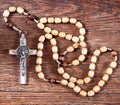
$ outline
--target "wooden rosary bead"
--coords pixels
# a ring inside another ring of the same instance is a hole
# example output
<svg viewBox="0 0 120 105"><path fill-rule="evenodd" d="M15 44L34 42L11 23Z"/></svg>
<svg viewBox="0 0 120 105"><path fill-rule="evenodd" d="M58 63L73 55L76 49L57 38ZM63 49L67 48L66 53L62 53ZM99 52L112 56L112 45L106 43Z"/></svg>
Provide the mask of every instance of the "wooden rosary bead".
<svg viewBox="0 0 120 105"><path fill-rule="evenodd" d="M112 51L111 54L113 57L117 56L117 52L116 51Z"/></svg>
<svg viewBox="0 0 120 105"><path fill-rule="evenodd" d="M79 36L80 41L84 41L85 39L86 38L82 35Z"/></svg>
<svg viewBox="0 0 120 105"><path fill-rule="evenodd" d="M109 75L108 74L104 74L102 78L102 80L107 81L108 81L109 77Z"/></svg>
<svg viewBox="0 0 120 105"><path fill-rule="evenodd" d="M42 17L41 19L40 17L40 23L47 23L47 18L46 17Z"/></svg>
<svg viewBox="0 0 120 105"><path fill-rule="evenodd" d="M16 7L12 6L14 7L9 7L9 11L11 12L15 12L16 11Z"/></svg>
<svg viewBox="0 0 120 105"><path fill-rule="evenodd" d="M36 64L42 64L42 58L41 57L37 57L36 62Z"/></svg>
<svg viewBox="0 0 120 105"><path fill-rule="evenodd" d="M100 50L98 49L96 50L95 50L93 54L96 56L99 56L100 54Z"/></svg>
<svg viewBox="0 0 120 105"><path fill-rule="evenodd" d="M78 21L74 18L70 18L70 23L72 24L74 24Z"/></svg>
<svg viewBox="0 0 120 105"><path fill-rule="evenodd" d="M91 79L90 77L86 77L85 79L84 77L84 82L87 83L88 83L92 80Z"/></svg>
<svg viewBox="0 0 120 105"><path fill-rule="evenodd" d="M107 68L106 73L110 75L112 74L113 70L112 68Z"/></svg>
<svg viewBox="0 0 120 105"><path fill-rule="evenodd" d="M7 17L11 14L10 13L8 10L4 10L3 15L3 17Z"/></svg>
<svg viewBox="0 0 120 105"><path fill-rule="evenodd" d="M77 93L79 93L81 89L79 86L76 86L72 89Z"/></svg>
<svg viewBox="0 0 120 105"><path fill-rule="evenodd" d="M67 34L65 38L68 40L71 40L72 39L72 35L68 34Z"/></svg>
<svg viewBox="0 0 120 105"><path fill-rule="evenodd" d="M57 53L54 53L53 55L53 59L57 61L59 57Z"/></svg>
<svg viewBox="0 0 120 105"><path fill-rule="evenodd" d="M78 79L77 82L78 86L79 85L85 84L84 83L83 79Z"/></svg>
<svg viewBox="0 0 120 105"><path fill-rule="evenodd" d="M63 17L62 20L63 23L68 23L69 22L69 18L67 17Z"/></svg>
<svg viewBox="0 0 120 105"><path fill-rule="evenodd" d="M43 29L44 29L44 24L42 23L38 23L37 26L38 28Z"/></svg>
<svg viewBox="0 0 120 105"><path fill-rule="evenodd" d="M102 52L106 52L107 51L107 47L106 46L102 46L101 48L100 46L100 51Z"/></svg>
<svg viewBox="0 0 120 105"><path fill-rule="evenodd" d="M86 95L87 97L87 92L83 90L81 90L80 93L80 95L85 97Z"/></svg>
<svg viewBox="0 0 120 105"><path fill-rule="evenodd" d="M41 73L38 73L38 77L41 79L44 79L45 76L44 76L43 72L39 72Z"/></svg>
<svg viewBox="0 0 120 105"><path fill-rule="evenodd" d="M105 83L105 81L104 80L100 80L98 83L99 88L100 87L103 87Z"/></svg>
<svg viewBox="0 0 120 105"><path fill-rule="evenodd" d="M72 82L68 82L68 87L73 88L74 88L75 84Z"/></svg>
<svg viewBox="0 0 120 105"><path fill-rule="evenodd" d="M17 11L20 15L21 14L24 12L24 9L20 7L17 7Z"/></svg>
<svg viewBox="0 0 120 105"><path fill-rule="evenodd" d="M65 79L69 79L70 77L70 75L69 74L65 72L63 75L64 80Z"/></svg>
<svg viewBox="0 0 120 105"><path fill-rule="evenodd" d="M59 35L59 37L64 38L65 38L66 34L64 32L60 32Z"/></svg>
<svg viewBox="0 0 120 105"><path fill-rule="evenodd" d="M94 63L90 63L89 68L91 70L95 70L95 64Z"/></svg>
<svg viewBox="0 0 120 105"><path fill-rule="evenodd" d="M68 67L68 66L67 62L64 62L64 60L61 64L62 67Z"/></svg>
<svg viewBox="0 0 120 105"><path fill-rule="evenodd" d="M58 35L58 31L57 30L53 30L51 31L52 35L57 36Z"/></svg>
<svg viewBox="0 0 120 105"><path fill-rule="evenodd" d="M37 73L38 72L41 72L42 70L41 65L36 65L35 69Z"/></svg>
<svg viewBox="0 0 120 105"><path fill-rule="evenodd" d="M41 42L39 42L37 48L42 50L43 48L43 43Z"/></svg>
<svg viewBox="0 0 120 105"><path fill-rule="evenodd" d="M37 52L37 56L40 57L44 56L43 55L43 51L42 50L38 50Z"/></svg>
<svg viewBox="0 0 120 105"><path fill-rule="evenodd" d="M57 43L55 38L52 38L50 41L51 45L55 46Z"/></svg>
<svg viewBox="0 0 120 105"><path fill-rule="evenodd" d="M80 32L81 35L85 35L86 33L86 32L85 28L80 28L79 32Z"/></svg>
<svg viewBox="0 0 120 105"><path fill-rule="evenodd" d="M61 62L63 62L65 58L64 55L60 55L59 60Z"/></svg>
<svg viewBox="0 0 120 105"><path fill-rule="evenodd" d="M87 46L85 42L83 41L81 41L80 44L81 47L86 47Z"/></svg>
<svg viewBox="0 0 120 105"><path fill-rule="evenodd" d="M86 55L88 51L87 48L82 48L81 54L82 53L84 55Z"/></svg>
<svg viewBox="0 0 120 105"><path fill-rule="evenodd" d="M60 83L63 85L66 85L64 86L68 85L68 81L64 79L62 79Z"/></svg>
<svg viewBox="0 0 120 105"><path fill-rule="evenodd" d="M43 35L42 34L39 38L40 43L41 42L44 42L45 40L45 36Z"/></svg>
<svg viewBox="0 0 120 105"><path fill-rule="evenodd" d="M55 18L55 23L61 23L61 18Z"/></svg>
<svg viewBox="0 0 120 105"><path fill-rule="evenodd" d="M84 55L80 55L78 58L79 61L82 62L85 60L85 56Z"/></svg>
<svg viewBox="0 0 120 105"><path fill-rule="evenodd" d="M44 30L46 33L50 33L51 32L51 28L47 27L45 27Z"/></svg>
<svg viewBox="0 0 120 105"><path fill-rule="evenodd" d="M117 64L117 62L116 61L112 61L110 64L111 69L112 68L116 68Z"/></svg>
<svg viewBox="0 0 120 105"><path fill-rule="evenodd" d="M81 22L77 22L75 25L79 28L82 28L83 26Z"/></svg>
<svg viewBox="0 0 120 105"><path fill-rule="evenodd" d="M49 80L50 83L55 83L57 81L55 79L51 78Z"/></svg>
<svg viewBox="0 0 120 105"><path fill-rule="evenodd" d="M79 60L73 60L72 63L73 66L79 65Z"/></svg>
<svg viewBox="0 0 120 105"><path fill-rule="evenodd" d="M93 91L96 93L100 91L100 87L96 85L96 86L93 87Z"/></svg>
<svg viewBox="0 0 120 105"><path fill-rule="evenodd" d="M57 53L58 51L58 47L56 46L52 46L52 51L53 53Z"/></svg>
<svg viewBox="0 0 120 105"><path fill-rule="evenodd" d="M47 23L54 23L54 19L55 18L51 17L50 18L49 17L47 21L49 22Z"/></svg>
<svg viewBox="0 0 120 105"><path fill-rule="evenodd" d="M98 62L97 61L97 57L96 56L92 56L91 58L91 62L94 63Z"/></svg>
<svg viewBox="0 0 120 105"><path fill-rule="evenodd" d="M47 33L46 35L45 33L45 38L51 40L52 39L52 35Z"/></svg>
<svg viewBox="0 0 120 105"><path fill-rule="evenodd" d="M68 52L73 52L74 50L73 46L69 46L66 50Z"/></svg>
<svg viewBox="0 0 120 105"><path fill-rule="evenodd" d="M77 42L79 41L79 38L75 36L73 36L72 39L72 41L76 43Z"/></svg>
<svg viewBox="0 0 120 105"><path fill-rule="evenodd" d="M57 69L59 74L64 74L64 70L63 67L60 67Z"/></svg>
<svg viewBox="0 0 120 105"><path fill-rule="evenodd" d="M88 92L88 96L94 96L95 94L96 93L92 90L91 90L89 91Z"/></svg>
<svg viewBox="0 0 120 105"><path fill-rule="evenodd" d="M88 72L88 76L92 78L93 77L94 77L95 72L91 70Z"/></svg>
<svg viewBox="0 0 120 105"><path fill-rule="evenodd" d="M70 77L69 81L75 83L77 80L78 79L74 77Z"/></svg>

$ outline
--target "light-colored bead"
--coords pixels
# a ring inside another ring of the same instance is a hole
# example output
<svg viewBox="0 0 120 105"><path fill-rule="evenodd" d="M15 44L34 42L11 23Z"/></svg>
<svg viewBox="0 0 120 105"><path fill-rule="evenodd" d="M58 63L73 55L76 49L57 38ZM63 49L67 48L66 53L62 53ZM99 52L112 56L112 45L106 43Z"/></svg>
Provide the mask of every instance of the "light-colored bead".
<svg viewBox="0 0 120 105"><path fill-rule="evenodd" d="M100 50L98 49L96 50L95 50L93 54L96 56L99 56L100 54Z"/></svg>
<svg viewBox="0 0 120 105"><path fill-rule="evenodd" d="M105 82L104 80L100 80L98 83L99 88L100 87L104 86Z"/></svg>
<svg viewBox="0 0 120 105"><path fill-rule="evenodd" d="M78 79L74 77L70 77L69 81L75 83L77 80Z"/></svg>
<svg viewBox="0 0 120 105"><path fill-rule="evenodd" d="M53 30L51 31L52 35L57 36L58 35L58 31L57 30Z"/></svg>
<svg viewBox="0 0 120 105"><path fill-rule="evenodd" d="M51 38L52 40L52 35L50 34L45 34L45 38L50 40Z"/></svg>
<svg viewBox="0 0 120 105"><path fill-rule="evenodd" d="M63 38L67 35L63 32L60 32L59 35L59 37Z"/></svg>
<svg viewBox="0 0 120 105"><path fill-rule="evenodd" d="M81 35L85 35L86 33L86 32L85 28L80 28L79 32L80 32Z"/></svg>
<svg viewBox="0 0 120 105"><path fill-rule="evenodd" d="M87 83L88 83L92 80L91 79L90 77L86 77L85 79L84 77L84 82Z"/></svg>
<svg viewBox="0 0 120 105"><path fill-rule="evenodd" d="M96 63L97 61L97 57L96 56L92 56L91 58L91 62Z"/></svg>
<svg viewBox="0 0 120 105"><path fill-rule="evenodd" d="M77 20L74 18L70 18L70 23L72 24L76 24Z"/></svg>
<svg viewBox="0 0 120 105"><path fill-rule="evenodd" d="M43 35L42 34L39 38L40 43L41 42L44 42L45 40L45 36Z"/></svg>
<svg viewBox="0 0 120 105"><path fill-rule="evenodd" d="M57 53L55 53L54 52L53 57L54 60L58 60L59 57Z"/></svg>
<svg viewBox="0 0 120 105"><path fill-rule="evenodd" d="M112 68L107 68L106 73L110 75L112 74L113 70Z"/></svg>
<svg viewBox="0 0 120 105"><path fill-rule="evenodd" d="M41 79L44 79L45 76L44 76L43 72L39 72L41 73L38 73L38 77Z"/></svg>
<svg viewBox="0 0 120 105"><path fill-rule="evenodd" d="M37 48L42 50L43 48L43 43L39 42Z"/></svg>
<svg viewBox="0 0 120 105"><path fill-rule="evenodd" d="M21 14L24 12L24 9L20 7L17 7L17 12Z"/></svg>
<svg viewBox="0 0 120 105"><path fill-rule="evenodd" d="M73 82L69 82L68 85L68 87L73 88L74 88L75 84Z"/></svg>
<svg viewBox="0 0 120 105"><path fill-rule="evenodd" d="M95 94L96 93L92 90L91 90L89 91L88 92L88 96L94 96Z"/></svg>
<svg viewBox="0 0 120 105"><path fill-rule="evenodd" d="M79 85L85 84L84 83L83 79L78 79L77 82L78 86Z"/></svg>
<svg viewBox="0 0 120 105"><path fill-rule="evenodd" d="M83 90L81 90L80 93L80 95L85 97L86 95L87 97L87 92Z"/></svg>
<svg viewBox="0 0 120 105"><path fill-rule="evenodd" d="M73 52L74 50L73 46L69 46L66 50L68 52Z"/></svg>
<svg viewBox="0 0 120 105"><path fill-rule="evenodd" d="M89 68L91 70L95 70L95 64L94 63L90 63Z"/></svg>
<svg viewBox="0 0 120 105"><path fill-rule="evenodd" d="M47 18L46 17L42 17L41 19L40 17L40 23L47 23Z"/></svg>
<svg viewBox="0 0 120 105"><path fill-rule="evenodd" d="M80 92L81 88L79 86L75 86L73 89L76 93Z"/></svg>
<svg viewBox="0 0 120 105"><path fill-rule="evenodd" d="M79 47L79 43L75 43L74 42L73 47L77 49Z"/></svg>
<svg viewBox="0 0 120 105"><path fill-rule="evenodd" d="M76 24L76 25L78 28L82 28L83 27L82 23L78 21Z"/></svg>
<svg viewBox="0 0 120 105"><path fill-rule="evenodd" d="M44 30L46 33L50 33L51 32L51 28L47 27L45 27Z"/></svg>
<svg viewBox="0 0 120 105"><path fill-rule="evenodd" d="M93 87L93 91L97 93L98 92L100 91L100 87L96 85L96 86Z"/></svg>
<svg viewBox="0 0 120 105"><path fill-rule="evenodd" d="M64 72L64 68L62 67L60 67L57 69L59 74L63 74Z"/></svg>
<svg viewBox="0 0 120 105"><path fill-rule="evenodd" d="M75 36L73 36L72 39L72 41L76 43L77 42L79 41L79 38Z"/></svg>
<svg viewBox="0 0 120 105"><path fill-rule="evenodd" d="M9 7L9 11L11 12L15 12L16 11L16 7Z"/></svg>
<svg viewBox="0 0 120 105"><path fill-rule="evenodd" d="M82 35L79 36L80 41L84 41L85 37Z"/></svg>
<svg viewBox="0 0 120 105"><path fill-rule="evenodd" d="M107 47L106 46L102 46L101 48L100 46L100 51L102 52L106 52L107 51Z"/></svg>
<svg viewBox="0 0 120 105"><path fill-rule="evenodd" d="M54 23L54 19L55 18L52 17L48 18L48 23Z"/></svg>
<svg viewBox="0 0 120 105"><path fill-rule="evenodd" d="M63 76L64 79L69 79L70 77L71 76L67 73L64 73Z"/></svg>
<svg viewBox="0 0 120 105"><path fill-rule="evenodd" d="M10 13L8 10L4 10L3 15L3 17L7 17L11 14Z"/></svg>
<svg viewBox="0 0 120 105"><path fill-rule="evenodd" d="M104 74L102 78L102 80L107 81L108 81L109 77L109 75L108 74Z"/></svg>
<svg viewBox="0 0 120 105"><path fill-rule="evenodd" d="M52 46L52 51L53 53L57 53L58 51L58 50L57 46Z"/></svg>
<svg viewBox="0 0 120 105"><path fill-rule="evenodd" d="M84 55L86 55L88 51L87 48L82 48L81 54L82 53Z"/></svg>
<svg viewBox="0 0 120 105"><path fill-rule="evenodd" d="M67 84L68 86L68 81L64 79L62 79L61 82L61 84L66 86Z"/></svg>
<svg viewBox="0 0 120 105"><path fill-rule="evenodd" d="M42 58L41 57L37 57L36 62L38 64L42 64Z"/></svg>
<svg viewBox="0 0 120 105"><path fill-rule="evenodd" d="M94 77L95 72L91 70L88 72L88 76L90 77Z"/></svg>
<svg viewBox="0 0 120 105"><path fill-rule="evenodd" d="M63 17L62 20L63 23L68 23L69 22L69 18L67 17Z"/></svg>
<svg viewBox="0 0 120 105"><path fill-rule="evenodd" d="M42 70L41 65L36 65L35 69L37 73L38 72L41 72Z"/></svg>
<svg viewBox="0 0 120 105"><path fill-rule="evenodd" d="M85 42L83 41L81 41L80 44L81 47L86 47L87 46Z"/></svg>
<svg viewBox="0 0 120 105"><path fill-rule="evenodd" d="M50 41L51 45L53 45L53 46L57 44L55 37L54 39L53 37Z"/></svg>
<svg viewBox="0 0 120 105"><path fill-rule="evenodd" d="M83 62L85 60L85 56L84 55L80 55L78 58L79 61Z"/></svg>
<svg viewBox="0 0 120 105"><path fill-rule="evenodd" d="M73 60L72 63L73 66L79 65L79 60Z"/></svg>
<svg viewBox="0 0 120 105"><path fill-rule="evenodd" d="M37 26L39 29L44 29L44 24L40 23L38 23Z"/></svg>
<svg viewBox="0 0 120 105"><path fill-rule="evenodd" d="M37 52L37 56L42 57L43 55L43 54L42 50L38 50Z"/></svg>
<svg viewBox="0 0 120 105"><path fill-rule="evenodd" d="M111 69L112 68L116 68L117 64L117 62L116 61L112 61L110 64Z"/></svg>
<svg viewBox="0 0 120 105"><path fill-rule="evenodd" d="M61 23L61 18L55 18L55 23Z"/></svg>
<svg viewBox="0 0 120 105"><path fill-rule="evenodd" d="M67 34L65 38L68 40L71 40L72 39L72 35L68 34Z"/></svg>

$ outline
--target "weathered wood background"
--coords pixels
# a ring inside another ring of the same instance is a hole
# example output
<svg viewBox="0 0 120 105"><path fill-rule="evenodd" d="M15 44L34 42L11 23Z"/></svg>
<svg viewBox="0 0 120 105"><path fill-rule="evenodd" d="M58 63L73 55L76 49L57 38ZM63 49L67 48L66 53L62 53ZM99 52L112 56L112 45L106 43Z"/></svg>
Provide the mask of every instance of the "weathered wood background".
<svg viewBox="0 0 120 105"><path fill-rule="evenodd" d="M62 16L75 17L83 23L87 30L86 40L89 48L89 52L88 58L91 56L93 51L102 45L106 45L117 50L120 55L120 0L18 0L0 0L0 105L120 105L120 59L118 62L119 64L117 68L114 72L110 79L100 92L93 97L82 97L74 93L72 89L58 85L47 83L42 81L38 78L34 68L35 66L35 62L36 56L29 57L27 61L28 77L28 85L22 86L19 83L19 61L17 57L8 55L8 50L17 47L19 42L19 35L14 31L9 29L5 26L3 21L2 12L10 6L20 6L27 9L30 13L38 16L39 17L64 17ZM15 14L11 19L16 25L23 29L28 31L27 40L28 38L28 46L31 48L36 48L38 41L38 37L42 34L44 34L44 32L36 27L36 24L25 17L17 14ZM44 56L43 69L47 76L55 78L61 78L57 73L56 69L57 65L52 59L51 47L49 41L45 42ZM103 74L109 63L111 59L109 53L101 56L98 62L97 67L96 73L95 77L89 85L84 86L85 89L90 89L96 84ZM90 58L84 63L77 67L72 67L68 72L75 76L79 77L83 77L87 75L88 67L90 60ZM61 24L57 25L53 25L49 24L50 27L76 35L78 35L78 31L76 27L68 24L64 25ZM64 51L67 46L72 43L63 39L57 38L58 41L59 51L60 52ZM78 56L78 52L68 55L66 59L69 61Z"/></svg>

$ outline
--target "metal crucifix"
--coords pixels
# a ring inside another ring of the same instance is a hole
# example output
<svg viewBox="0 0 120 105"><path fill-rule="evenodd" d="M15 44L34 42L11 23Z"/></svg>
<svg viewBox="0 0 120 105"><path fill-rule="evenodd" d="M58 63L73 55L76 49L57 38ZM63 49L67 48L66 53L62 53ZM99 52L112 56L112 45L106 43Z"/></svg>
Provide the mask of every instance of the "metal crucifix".
<svg viewBox="0 0 120 105"><path fill-rule="evenodd" d="M17 55L15 56L19 57L20 61L20 84L26 84L27 79L26 75L27 71L26 66L26 61L27 57L29 57L31 55L36 55L37 51L34 49L29 49L27 46L26 37L25 39L25 35L26 34L22 33L20 39L20 45L17 49L13 49L9 50L9 54L12 55Z"/></svg>

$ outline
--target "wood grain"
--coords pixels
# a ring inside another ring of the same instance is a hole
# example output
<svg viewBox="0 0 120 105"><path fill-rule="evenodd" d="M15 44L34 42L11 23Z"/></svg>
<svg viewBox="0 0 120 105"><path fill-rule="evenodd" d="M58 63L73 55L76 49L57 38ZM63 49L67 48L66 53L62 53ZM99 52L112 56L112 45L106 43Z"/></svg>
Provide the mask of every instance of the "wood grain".
<svg viewBox="0 0 120 105"><path fill-rule="evenodd" d="M34 69L35 65L35 61L36 57L34 56L28 58L27 62L27 66L28 72L27 71L28 79L28 84L24 86L19 85L19 60L14 56L8 55L8 50L14 48L18 47L19 36L17 33L9 29L5 26L3 21L2 12L10 6L20 6L28 10L32 14L36 15L39 17L61 17L65 16L77 18L79 20L83 23L87 30L86 40L89 49L88 60L81 65L76 67L71 67L73 68L67 71L71 74L78 77L86 77L88 69L88 65L90 61L89 57L90 58L94 50L103 45L113 48L117 50L120 57L120 0L18 0L20 1L14 0L0 0L0 43L0 105L120 105L120 60L118 61L118 65L110 79L100 92L93 97L82 97L74 93L73 90L66 87L60 85L50 84L40 80L37 75ZM43 31L38 29L35 23L29 20L26 17L16 14L11 17L11 21L18 26L23 29L28 31L27 40L28 38L28 46L31 48L36 48L38 41L38 37L44 33ZM51 47L49 41L46 41L45 44L44 54L43 69L47 76L55 78L61 78L57 73L56 69L57 65L52 59ZM105 54L100 57L97 65L97 69L95 77L89 85L84 86L85 89L91 89L99 80L103 74L108 65L111 60L109 54ZM49 26L53 28L58 30L67 32L77 36L78 32L77 28L73 25L68 24L64 25L63 24L55 25L50 24ZM56 38L58 42L59 52L66 50L64 49L72 43L60 38ZM67 61L70 61L78 56L78 52L70 54L66 57Z"/></svg>

